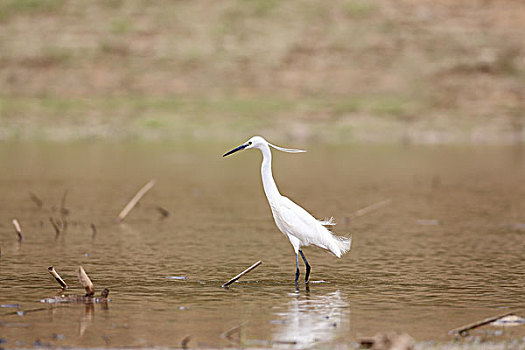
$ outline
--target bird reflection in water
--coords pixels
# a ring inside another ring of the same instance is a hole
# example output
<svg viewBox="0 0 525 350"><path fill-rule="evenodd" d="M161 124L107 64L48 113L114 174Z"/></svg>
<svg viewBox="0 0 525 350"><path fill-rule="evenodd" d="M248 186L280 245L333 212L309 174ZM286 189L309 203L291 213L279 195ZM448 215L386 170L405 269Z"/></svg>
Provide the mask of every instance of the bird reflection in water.
<svg viewBox="0 0 525 350"><path fill-rule="evenodd" d="M280 318L272 322L278 325L277 329L273 336L273 345L294 346L303 348L319 343L328 343L337 340L338 336L349 332L350 320L350 308L348 303L342 299L340 291L335 291L320 295L312 295L307 290L305 294L296 293L290 294L291 300L281 307L283 309L275 314Z"/></svg>

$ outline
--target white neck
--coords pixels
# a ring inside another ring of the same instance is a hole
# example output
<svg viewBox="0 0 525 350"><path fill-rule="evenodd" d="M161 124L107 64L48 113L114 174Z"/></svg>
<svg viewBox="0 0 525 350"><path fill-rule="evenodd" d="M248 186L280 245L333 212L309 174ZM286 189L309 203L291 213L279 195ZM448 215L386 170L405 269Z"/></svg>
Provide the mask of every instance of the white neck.
<svg viewBox="0 0 525 350"><path fill-rule="evenodd" d="M273 178L272 171L272 157L270 149L268 145L265 145L260 149L263 156L263 160L261 166L261 173L264 191L268 200L270 204L276 199L280 196L277 186Z"/></svg>

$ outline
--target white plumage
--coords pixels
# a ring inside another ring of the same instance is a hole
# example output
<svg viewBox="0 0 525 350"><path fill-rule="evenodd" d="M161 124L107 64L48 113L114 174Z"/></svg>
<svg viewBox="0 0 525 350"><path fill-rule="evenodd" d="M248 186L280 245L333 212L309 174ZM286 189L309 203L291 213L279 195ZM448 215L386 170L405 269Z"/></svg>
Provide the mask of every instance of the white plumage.
<svg viewBox="0 0 525 350"><path fill-rule="evenodd" d="M226 156L240 150L252 148L256 148L260 150L263 156L261 168L261 173L264 191L268 200L275 222L280 231L288 237L293 247L296 254L297 268L295 282L299 276L298 255L301 254L306 266L305 282L308 283L310 267L300 248L311 245L325 249L329 251L339 258L345 253L350 250L351 244L351 238L336 236L324 226L330 226L335 225L333 218L324 221L315 219L311 214L288 198L280 194L272 175L271 156L270 146L278 150L291 153L306 152L302 150L288 149L272 145L263 138L259 136L254 136L240 146L223 155Z"/></svg>

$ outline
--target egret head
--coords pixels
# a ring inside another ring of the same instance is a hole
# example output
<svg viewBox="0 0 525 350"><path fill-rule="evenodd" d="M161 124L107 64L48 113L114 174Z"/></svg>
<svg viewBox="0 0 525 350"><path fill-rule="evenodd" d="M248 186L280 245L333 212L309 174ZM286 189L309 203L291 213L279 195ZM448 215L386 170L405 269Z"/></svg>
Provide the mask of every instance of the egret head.
<svg viewBox="0 0 525 350"><path fill-rule="evenodd" d="M257 148L262 150L264 148L270 146L276 149L285 152L294 153L307 152L303 150L283 148L272 144L266 141L263 137L257 136L253 136L243 144L225 153L223 156L224 157L241 150L253 148Z"/></svg>

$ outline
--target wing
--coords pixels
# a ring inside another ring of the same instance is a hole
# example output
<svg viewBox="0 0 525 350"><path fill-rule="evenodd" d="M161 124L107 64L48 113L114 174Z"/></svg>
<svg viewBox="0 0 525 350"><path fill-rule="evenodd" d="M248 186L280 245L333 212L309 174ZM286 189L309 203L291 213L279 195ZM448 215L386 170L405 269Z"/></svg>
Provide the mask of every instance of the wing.
<svg viewBox="0 0 525 350"><path fill-rule="evenodd" d="M278 203L272 207L272 212L277 225L282 232L288 235L290 240L296 250L302 246L314 245L332 252L335 256L340 257L351 249L351 237L343 237L335 236L324 225L329 224L333 224L333 220L323 221L316 220L312 215L289 199L285 197L281 197Z"/></svg>
<svg viewBox="0 0 525 350"><path fill-rule="evenodd" d="M283 196L275 206L272 206L272 212L277 225L283 233L294 236L301 241L302 245L306 246L310 244L314 244L326 248L323 237L327 234L331 235L329 231L316 219L311 214L288 198Z"/></svg>

